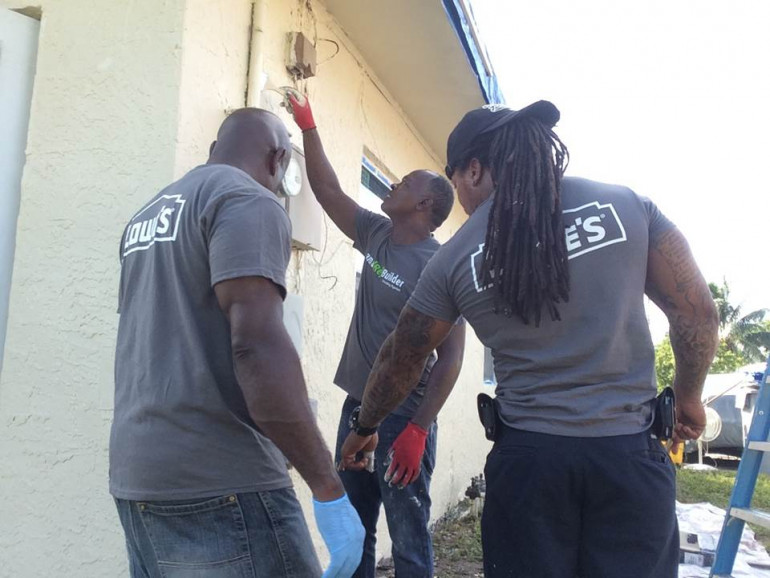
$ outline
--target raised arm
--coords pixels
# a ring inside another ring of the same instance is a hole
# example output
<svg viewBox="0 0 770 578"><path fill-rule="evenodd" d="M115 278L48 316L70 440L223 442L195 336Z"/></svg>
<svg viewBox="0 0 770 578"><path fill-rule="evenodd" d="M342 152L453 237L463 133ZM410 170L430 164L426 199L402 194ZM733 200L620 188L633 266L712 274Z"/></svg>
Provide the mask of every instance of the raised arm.
<svg viewBox="0 0 770 578"><path fill-rule="evenodd" d="M676 439L698 439L705 427L705 414L701 401L701 395L704 382L718 345L718 315L709 289L692 255L686 240L678 229L671 227L651 236L648 259L646 294L666 313L670 326L669 333L675 360L675 374L673 386L677 397L677 414Z"/></svg>
<svg viewBox="0 0 770 578"><path fill-rule="evenodd" d="M290 93L288 97L291 104L295 120L302 131L307 174L309 182L314 194L324 210L341 231L350 239L355 240L356 234L355 220L358 204L343 191L336 174L325 153L312 113L308 100L298 93L296 97Z"/></svg>

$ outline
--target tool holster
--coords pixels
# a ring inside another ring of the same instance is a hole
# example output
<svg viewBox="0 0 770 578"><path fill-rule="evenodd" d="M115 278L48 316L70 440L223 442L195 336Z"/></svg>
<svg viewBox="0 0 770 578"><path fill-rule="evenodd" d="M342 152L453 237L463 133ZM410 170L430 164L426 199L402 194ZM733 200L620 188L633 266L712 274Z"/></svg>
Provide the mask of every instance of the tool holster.
<svg viewBox="0 0 770 578"><path fill-rule="evenodd" d="M499 415L498 403L495 398L481 392L477 397L477 406L480 420L484 430L486 438L491 441L495 442L502 428L502 422Z"/></svg>
<svg viewBox="0 0 770 578"><path fill-rule="evenodd" d="M667 441L673 438L675 424L676 420L675 407L675 397L674 390L670 387L666 387L662 391L656 398L655 409L655 415L651 431L659 440Z"/></svg>

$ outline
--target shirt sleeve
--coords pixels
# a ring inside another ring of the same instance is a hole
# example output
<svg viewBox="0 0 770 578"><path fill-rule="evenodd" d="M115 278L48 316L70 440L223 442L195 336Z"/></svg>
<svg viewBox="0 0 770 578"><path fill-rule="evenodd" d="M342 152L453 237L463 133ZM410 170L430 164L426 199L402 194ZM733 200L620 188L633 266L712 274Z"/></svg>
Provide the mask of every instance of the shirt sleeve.
<svg viewBox="0 0 770 578"><path fill-rule="evenodd" d="M407 304L408 306L425 315L447 322L455 324L461 323L459 311L449 289L449 280L450 270L445 266L441 248L428 263L422 273L415 289Z"/></svg>
<svg viewBox="0 0 770 578"><path fill-rule="evenodd" d="M267 278L279 287L283 298L286 294L286 271L291 255L291 224L285 211L274 199L249 192L230 193L218 199L214 208L204 210L203 224L207 239L211 287L223 281L236 278L254 276Z"/></svg>
<svg viewBox="0 0 770 578"><path fill-rule="evenodd" d="M354 248L364 254L374 238L392 227L391 221L387 218L368 210L359 207L356 212L355 223L356 232L355 233Z"/></svg>
<svg viewBox="0 0 770 578"><path fill-rule="evenodd" d="M650 238L653 238L667 230L675 227L674 223L667 218L660 210L655 203L648 198L647 197L639 196L648 218L648 227Z"/></svg>

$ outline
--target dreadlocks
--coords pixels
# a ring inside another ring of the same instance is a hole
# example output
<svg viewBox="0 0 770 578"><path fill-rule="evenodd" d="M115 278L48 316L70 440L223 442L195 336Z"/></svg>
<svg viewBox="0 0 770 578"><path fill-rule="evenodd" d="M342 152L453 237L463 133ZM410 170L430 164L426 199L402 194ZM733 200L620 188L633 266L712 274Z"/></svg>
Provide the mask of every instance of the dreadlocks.
<svg viewBox="0 0 770 578"><path fill-rule="evenodd" d="M495 190L487 229L481 278L485 287L494 284L498 301L507 317L516 314L526 325L532 320L539 327L543 306L554 320L561 319L556 303L569 301L569 272L560 195L562 177L568 162L568 150L555 133L539 120L531 117L517 117L480 140L473 156L490 168Z"/></svg>

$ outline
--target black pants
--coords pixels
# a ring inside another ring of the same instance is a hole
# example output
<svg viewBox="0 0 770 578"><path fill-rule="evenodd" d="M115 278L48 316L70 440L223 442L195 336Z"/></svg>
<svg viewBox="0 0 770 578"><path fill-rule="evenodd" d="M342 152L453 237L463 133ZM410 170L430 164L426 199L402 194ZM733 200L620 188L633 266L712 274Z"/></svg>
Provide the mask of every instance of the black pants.
<svg viewBox="0 0 770 578"><path fill-rule="evenodd" d="M485 577L490 578L677 578L679 537L675 509L675 470L663 447L647 433L599 438L574 438L527 432L504 427L488 458L486 466L487 489L482 528Z"/></svg>

